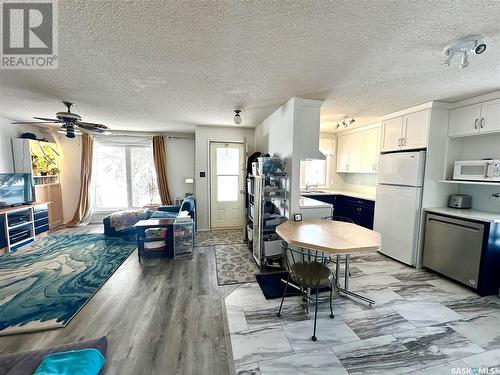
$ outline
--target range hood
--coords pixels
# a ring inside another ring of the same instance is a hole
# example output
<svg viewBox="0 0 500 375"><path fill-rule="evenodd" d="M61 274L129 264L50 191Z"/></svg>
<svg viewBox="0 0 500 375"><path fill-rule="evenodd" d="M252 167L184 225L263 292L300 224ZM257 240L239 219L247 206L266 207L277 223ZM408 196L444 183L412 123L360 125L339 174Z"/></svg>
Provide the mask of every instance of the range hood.
<svg viewBox="0 0 500 375"><path fill-rule="evenodd" d="M322 101L313 100L309 100L301 98L295 98L295 115L293 127L293 144L294 154L301 160L325 160L326 156L320 152L320 114Z"/></svg>

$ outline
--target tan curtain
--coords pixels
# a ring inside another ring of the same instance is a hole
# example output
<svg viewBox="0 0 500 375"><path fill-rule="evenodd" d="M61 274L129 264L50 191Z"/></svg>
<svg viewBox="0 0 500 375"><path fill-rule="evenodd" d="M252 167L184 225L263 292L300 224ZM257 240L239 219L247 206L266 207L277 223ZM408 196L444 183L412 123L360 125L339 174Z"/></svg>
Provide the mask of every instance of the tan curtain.
<svg viewBox="0 0 500 375"><path fill-rule="evenodd" d="M153 136L153 156L156 175L160 198L163 205L168 205L172 204L168 188L167 177L166 154L165 140L163 136Z"/></svg>
<svg viewBox="0 0 500 375"><path fill-rule="evenodd" d="M78 207L72 219L68 224L68 226L76 226L84 223L90 218L92 209L91 204L91 183L93 159L93 150L94 140L92 136L87 133L82 133L81 174L81 183Z"/></svg>

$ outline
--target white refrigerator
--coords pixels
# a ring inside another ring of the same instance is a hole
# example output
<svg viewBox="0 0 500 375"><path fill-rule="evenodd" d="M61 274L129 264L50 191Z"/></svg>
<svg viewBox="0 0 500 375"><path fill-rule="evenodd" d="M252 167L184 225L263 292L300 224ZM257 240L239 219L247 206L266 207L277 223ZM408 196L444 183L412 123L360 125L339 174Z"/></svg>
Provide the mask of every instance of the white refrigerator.
<svg viewBox="0 0 500 375"><path fill-rule="evenodd" d="M415 152L402 152L380 155L378 165L378 181L376 189L376 198L374 222L374 230L381 234L381 253L412 266L416 265L419 242L422 191L425 162L425 151L417 151Z"/></svg>

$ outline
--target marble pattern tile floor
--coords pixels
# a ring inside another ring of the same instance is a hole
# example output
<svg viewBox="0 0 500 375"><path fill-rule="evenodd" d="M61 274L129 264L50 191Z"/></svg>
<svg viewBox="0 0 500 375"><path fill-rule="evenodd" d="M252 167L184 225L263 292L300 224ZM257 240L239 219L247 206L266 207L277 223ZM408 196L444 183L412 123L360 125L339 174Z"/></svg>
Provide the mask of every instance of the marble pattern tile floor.
<svg viewBox="0 0 500 375"><path fill-rule="evenodd" d="M225 300L235 374L241 375L320 374L454 374L490 369L490 373L500 373L500 304L497 296L480 297L471 290L431 272L408 267L377 253L371 253L351 258L356 271L351 276L351 289L375 299L376 303L373 307L344 296L334 293L334 319L330 319L327 293L318 306L317 342L311 341L313 317L306 314L300 297L286 297L281 319L276 316L280 299L266 300L257 283L240 284Z"/></svg>

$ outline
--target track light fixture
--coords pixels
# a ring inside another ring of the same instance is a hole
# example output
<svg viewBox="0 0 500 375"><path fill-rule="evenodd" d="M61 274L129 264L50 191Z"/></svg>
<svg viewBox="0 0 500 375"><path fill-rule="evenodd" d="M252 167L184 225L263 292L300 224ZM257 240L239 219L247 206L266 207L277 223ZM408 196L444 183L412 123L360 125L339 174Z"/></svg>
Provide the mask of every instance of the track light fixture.
<svg viewBox="0 0 500 375"><path fill-rule="evenodd" d="M345 129L346 128L355 122L355 120L356 119L352 118L348 120L347 121L347 117L340 122L337 122L336 125L336 129L339 129L342 125Z"/></svg>
<svg viewBox="0 0 500 375"><path fill-rule="evenodd" d="M461 68L465 68L470 65L469 61L469 57L472 53L478 55L483 53L486 49L486 45L484 39L479 36L472 36L470 37L461 39L449 45L444 49L443 53L445 57L441 65L446 66L450 66L452 60L455 55L460 55L462 56L460 65L458 66Z"/></svg>
<svg viewBox="0 0 500 375"><path fill-rule="evenodd" d="M234 110L235 115L234 116L234 123L239 125L240 123L241 125L242 120L240 115L241 111L242 110Z"/></svg>

